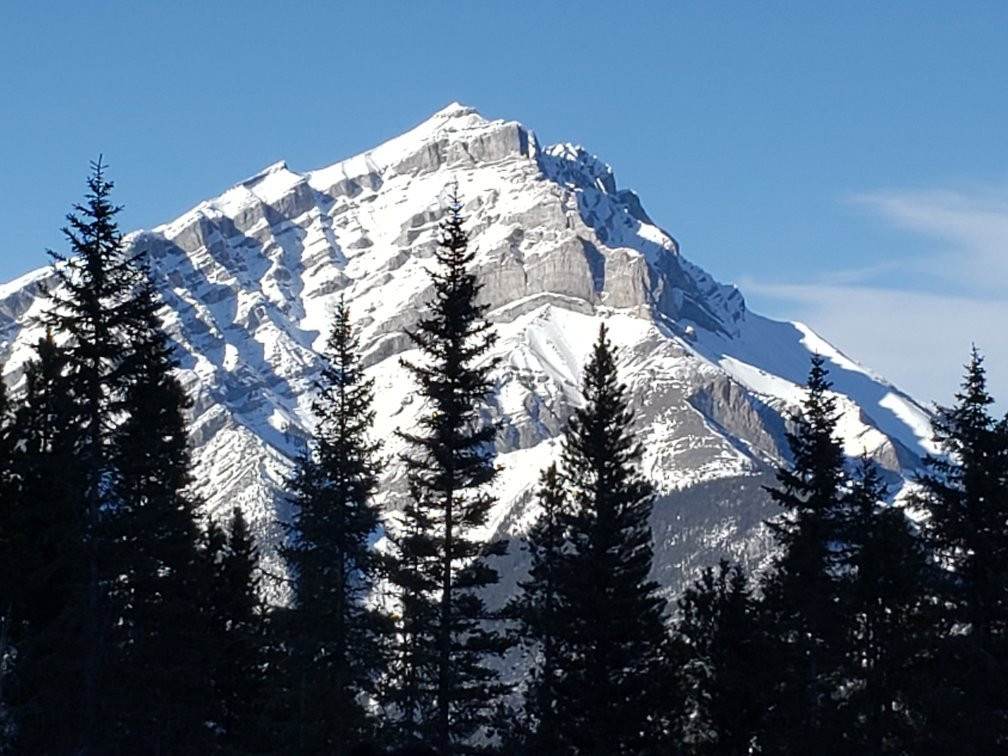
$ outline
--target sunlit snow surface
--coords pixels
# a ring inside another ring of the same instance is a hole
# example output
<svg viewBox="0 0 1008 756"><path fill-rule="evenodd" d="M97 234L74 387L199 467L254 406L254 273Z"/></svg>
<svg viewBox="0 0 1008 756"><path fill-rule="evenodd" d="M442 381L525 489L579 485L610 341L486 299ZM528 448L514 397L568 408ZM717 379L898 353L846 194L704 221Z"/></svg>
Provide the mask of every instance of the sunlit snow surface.
<svg viewBox="0 0 1008 756"><path fill-rule="evenodd" d="M192 430L199 490L212 513L242 506L268 542L276 539L287 506L280 492L310 426L310 394L333 305L341 295L349 302L376 391L375 432L383 441L385 499L392 508L404 489L396 429L412 429L424 407L399 359L420 359L405 335L430 295L427 273L447 192L457 182L491 320L496 323L497 390L488 415L504 423L497 447L500 470L491 530L522 531L536 511L529 495L541 470L558 451L560 433L579 396L580 373L602 322L607 325L639 417L644 469L662 494L725 480L743 503L698 527L691 549L710 550L747 538L743 502L757 486L743 482L786 456L785 430L801 396L812 352L825 355L838 396L844 449L852 458L867 452L888 470L894 492L912 475L920 455L931 450L929 412L885 380L856 364L802 324L771 321L747 311L742 296L681 257L675 239L650 221L633 192L618 189L610 167L573 144L541 148L533 134L518 123L486 120L472 109L453 104L409 132L366 153L302 175L279 162L165 225L129 235L132 248L147 251L165 304L165 321L180 350L183 378L194 399ZM7 381L15 386L40 332L33 322L44 306L36 288L47 272L38 270L0 287L0 351ZM682 536L676 525L692 514L656 507L656 537L675 544Z"/></svg>

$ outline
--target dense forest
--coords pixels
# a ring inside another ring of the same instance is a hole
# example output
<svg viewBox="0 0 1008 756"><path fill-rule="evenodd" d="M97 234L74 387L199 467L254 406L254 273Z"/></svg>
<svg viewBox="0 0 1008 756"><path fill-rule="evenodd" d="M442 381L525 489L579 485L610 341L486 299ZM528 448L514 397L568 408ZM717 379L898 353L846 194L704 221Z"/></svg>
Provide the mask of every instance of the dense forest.
<svg viewBox="0 0 1008 756"><path fill-rule="evenodd" d="M259 547L239 509L212 520L195 494L185 416L189 403L142 254L128 252L117 225L112 183L100 161L93 166L84 200L68 216L66 254L51 253L56 284L46 294L45 333L15 392L0 384L0 752L35 754L536 754L612 756L683 754L991 754L1008 752L1008 422L993 415L981 355L974 349L953 405L937 409L933 427L942 455L922 459L913 496L896 504L872 461L846 459L836 432L838 413L824 359L812 358L804 400L788 435L791 457L768 490L780 511L768 524L776 544L768 567L753 575L728 559L706 567L673 603L652 578L653 541L649 520L656 493L642 472L630 394L618 375L616 351L603 326L583 372L583 402L568 422L558 461L541 471L537 519L518 543L482 538L493 501L495 427L484 410L492 391L494 329L486 319L456 187L446 214L430 275L433 297L409 337L421 358L404 364L425 407L418 426L400 429L410 496L401 511L381 512L374 501L385 458L372 430L374 390L362 367L355 325L345 301L335 306L322 372L313 397L314 435L288 484L291 519L283 522L282 577L260 571ZM527 551L529 569L506 607L488 608L484 590L501 580L494 561L511 550ZM288 595L283 605L267 604L264 595ZM264 581L283 581L282 590L264 591Z"/></svg>

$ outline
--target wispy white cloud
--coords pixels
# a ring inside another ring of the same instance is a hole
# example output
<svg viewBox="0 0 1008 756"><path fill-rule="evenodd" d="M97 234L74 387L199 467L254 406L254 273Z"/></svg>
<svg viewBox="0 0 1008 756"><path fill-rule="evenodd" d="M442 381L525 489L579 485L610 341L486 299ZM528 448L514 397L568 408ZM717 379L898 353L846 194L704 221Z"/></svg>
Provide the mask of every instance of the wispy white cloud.
<svg viewBox="0 0 1008 756"><path fill-rule="evenodd" d="M883 375L922 401L952 402L972 343L985 355L990 387L1002 412L1008 405L1008 186L962 191L877 191L858 195L851 200L888 224L919 237L912 256L850 270L825 271L814 281L780 284L757 279L740 284L773 316L802 320L855 359Z"/></svg>
<svg viewBox="0 0 1008 756"><path fill-rule="evenodd" d="M918 271L1003 296L1002 287L1008 275L1008 186L979 188L969 192L944 190L936 191L877 191L855 195L851 201L897 227L936 242L904 263Z"/></svg>

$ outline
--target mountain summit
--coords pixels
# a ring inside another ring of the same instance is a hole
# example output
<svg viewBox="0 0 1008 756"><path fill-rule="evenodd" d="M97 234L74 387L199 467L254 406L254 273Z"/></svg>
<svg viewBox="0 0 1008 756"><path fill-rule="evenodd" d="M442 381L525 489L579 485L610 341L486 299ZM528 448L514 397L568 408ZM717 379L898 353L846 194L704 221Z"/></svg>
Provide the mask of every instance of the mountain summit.
<svg viewBox="0 0 1008 756"><path fill-rule="evenodd" d="M786 453L785 428L802 395L811 353L824 355L837 393L845 453L873 456L897 485L906 480L930 445L929 414L907 395L849 359L804 325L772 321L750 312L737 288L719 283L681 255L676 241L649 218L634 192L619 188L610 166L572 143L542 147L533 133L517 122L485 119L474 109L454 102L408 132L364 153L304 174L279 161L161 227L128 235L130 246L148 253L170 333L179 346L184 382L193 398L192 432L198 489L213 512L239 504L267 542L280 535L273 522L287 507L282 491L306 436L311 390L335 299L344 294L361 335L367 369L376 380L376 428L390 464L382 492L391 507L404 486L394 428L412 428L421 407L399 358L415 356L404 330L415 323L430 294L426 272L449 187L457 183L486 301L499 335L494 414L500 421L498 495L491 528L509 533L525 528L539 471L557 451L557 440L579 396L580 371L602 321L619 350L621 375L633 393L645 450L644 469L663 495L654 512L659 569L670 586L709 550L756 556L760 550L760 520L768 513L758 482ZM0 288L0 353L8 383L17 384L38 334L33 318L45 307L37 285L49 276L41 269Z"/></svg>

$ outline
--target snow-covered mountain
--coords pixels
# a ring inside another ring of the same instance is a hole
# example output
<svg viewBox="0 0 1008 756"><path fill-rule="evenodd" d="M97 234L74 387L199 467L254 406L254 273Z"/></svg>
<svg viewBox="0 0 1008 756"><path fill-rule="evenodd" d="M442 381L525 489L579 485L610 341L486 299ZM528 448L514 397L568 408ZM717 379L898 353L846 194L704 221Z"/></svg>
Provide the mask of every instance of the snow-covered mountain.
<svg viewBox="0 0 1008 756"><path fill-rule="evenodd" d="M843 414L840 427L848 455L869 454L885 467L897 491L930 447L929 413L907 395L849 359L804 325L772 321L749 311L739 290L719 283L681 255L674 239L651 221L634 192L618 188L611 167L574 144L544 146L520 123L485 119L471 108L453 104L405 134L363 154L303 175L278 162L163 226L129 235L129 244L147 251L164 301L166 323L181 351L184 380L194 400L192 427L199 490L213 512L240 504L266 540L275 539L285 506L280 492L306 436L311 391L335 298L345 294L361 333L366 365L377 382L376 433L385 440L385 497L391 507L403 484L394 429L412 427L422 406L398 358L412 355L403 329L415 322L430 293L426 275L448 187L457 181L479 271L499 337L495 352L501 357L493 413L504 422L498 448L501 468L492 528L518 533L534 514L531 493L579 396L580 371L603 321L620 351L620 367L638 408L645 469L662 494L654 512L659 574L672 587L693 564L713 561L722 550L752 559L762 551L761 521L770 511L759 485L786 452L785 426L799 400L813 351L826 356ZM0 355L8 382L16 384L38 334L31 322L44 306L36 285L49 275L44 268L0 287Z"/></svg>

